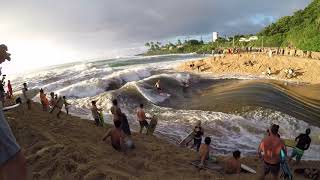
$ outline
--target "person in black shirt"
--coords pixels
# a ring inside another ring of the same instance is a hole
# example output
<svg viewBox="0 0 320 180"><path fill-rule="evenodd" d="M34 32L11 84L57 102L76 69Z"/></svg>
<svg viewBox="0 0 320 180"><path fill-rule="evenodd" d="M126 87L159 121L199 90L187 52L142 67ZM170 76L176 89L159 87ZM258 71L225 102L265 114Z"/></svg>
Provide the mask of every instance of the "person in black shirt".
<svg viewBox="0 0 320 180"><path fill-rule="evenodd" d="M309 135L311 132L310 128L306 129L306 133L304 134L300 134L297 138L296 136L295 141L299 141L298 142L296 146L293 150L293 151L289 160L290 162L292 159L292 158L296 157L296 163L298 164L300 161L303 155L304 151L309 149L311 142L311 137L310 139Z"/></svg>
<svg viewBox="0 0 320 180"><path fill-rule="evenodd" d="M192 147L192 148L195 147L196 147L196 148L198 152L202 141L202 137L204 133L204 129L201 126L201 121L198 121L194 129L194 143Z"/></svg>

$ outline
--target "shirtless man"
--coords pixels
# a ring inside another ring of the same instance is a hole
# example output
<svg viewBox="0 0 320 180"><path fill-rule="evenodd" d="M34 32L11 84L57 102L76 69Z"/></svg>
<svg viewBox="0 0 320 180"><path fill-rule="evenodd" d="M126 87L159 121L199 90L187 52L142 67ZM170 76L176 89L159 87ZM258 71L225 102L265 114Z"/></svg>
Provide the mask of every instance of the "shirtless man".
<svg viewBox="0 0 320 180"><path fill-rule="evenodd" d="M237 150L233 152L233 156L228 159L227 160L225 164L225 173L230 174L240 174L241 166L240 160L241 152Z"/></svg>
<svg viewBox="0 0 320 180"><path fill-rule="evenodd" d="M261 156L264 162L264 172L261 178L261 179L265 179L266 176L271 172L272 176L273 174L273 179L278 179L278 175L280 170L280 154L281 150L284 150L286 154L286 149L284 144L282 140L278 137L278 129L277 125L273 124L271 127L270 131L270 135L264 138L261 142L259 146L258 151L259 156Z"/></svg>
<svg viewBox="0 0 320 180"><path fill-rule="evenodd" d="M121 109L118 107L118 103L116 99L115 98L112 102L113 105L110 110L113 115L113 120L114 122L119 121L121 121L122 115Z"/></svg>
<svg viewBox="0 0 320 180"><path fill-rule="evenodd" d="M140 131L139 131L141 134L144 127L147 129L149 125L147 121L145 120L147 119L151 119L146 117L143 107L144 109L144 105L142 104L140 104L140 107L137 112L137 116L140 126Z"/></svg>
<svg viewBox="0 0 320 180"><path fill-rule="evenodd" d="M203 144L201 144L199 151L201 163L200 162L199 167L203 167L204 166L204 162L209 159L209 147L211 142L211 138L210 137L206 137L205 139L205 143Z"/></svg>
<svg viewBox="0 0 320 180"><path fill-rule="evenodd" d="M114 149L118 151L122 151L125 152L126 150L125 143L124 139L125 135L121 128L121 121L115 121L114 123L115 127L108 130L108 132L104 135L103 140L103 141L107 141L106 140L109 136L111 140L111 144Z"/></svg>

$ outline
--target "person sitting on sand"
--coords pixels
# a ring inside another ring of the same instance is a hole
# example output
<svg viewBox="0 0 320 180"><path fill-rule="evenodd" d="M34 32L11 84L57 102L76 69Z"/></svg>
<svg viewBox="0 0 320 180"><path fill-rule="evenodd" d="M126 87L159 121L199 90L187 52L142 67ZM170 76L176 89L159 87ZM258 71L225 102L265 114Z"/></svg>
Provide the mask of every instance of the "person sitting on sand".
<svg viewBox="0 0 320 180"><path fill-rule="evenodd" d="M238 150L237 150L233 152L233 156L226 160L225 165L225 173L230 174L239 174L241 170L241 165L240 160L241 152Z"/></svg>
<svg viewBox="0 0 320 180"><path fill-rule="evenodd" d="M160 80L157 80L156 84L155 85L156 88L158 92L159 94L162 90L160 86Z"/></svg>
<svg viewBox="0 0 320 180"><path fill-rule="evenodd" d="M43 109L43 111L48 111L49 106L49 102L46 96L46 94L45 94L43 89L40 89L40 99Z"/></svg>
<svg viewBox="0 0 320 180"><path fill-rule="evenodd" d="M63 102L67 115L69 114L69 105L70 105L67 101L66 96L63 96L63 98L64 104Z"/></svg>
<svg viewBox="0 0 320 180"><path fill-rule="evenodd" d="M206 143L202 144L201 144L199 152L200 157L200 161L201 161L199 165L201 168L202 166L203 168L205 161L209 159L209 154L210 150L209 149L211 141L211 138L210 137L206 137L204 142Z"/></svg>
<svg viewBox="0 0 320 180"><path fill-rule="evenodd" d="M280 170L280 154L281 150L284 150L286 155L286 150L285 146L283 142L278 136L278 131L279 127L277 127L274 123L271 127L270 131L270 135L264 138L261 142L259 146L258 151L259 156L261 156L264 162L264 172L261 178L261 179L265 179L266 176L271 172L272 176L273 174L274 179L278 179L278 175Z"/></svg>
<svg viewBox="0 0 320 180"><path fill-rule="evenodd" d="M192 147L193 149L195 146L198 152L202 141L202 137L204 133L204 129L201 126L201 121L199 120L196 124L196 125L193 132L194 132L194 143Z"/></svg>
<svg viewBox="0 0 320 180"><path fill-rule="evenodd" d="M27 87L27 83L23 83L23 87L22 92L23 96L26 101L26 103L29 111L31 108L31 101L27 95L28 88Z"/></svg>
<svg viewBox="0 0 320 180"><path fill-rule="evenodd" d="M115 121L114 123L115 127L108 130L108 132L104 135L103 140L104 142L109 136L111 139L111 144L114 149L118 151L126 151L125 142L124 137L125 139L125 135L121 128L121 121Z"/></svg>
<svg viewBox="0 0 320 180"><path fill-rule="evenodd" d="M147 117L146 116L144 110L144 105L142 104L140 104L140 106L137 112L137 116L140 126L140 131L138 132L142 133L144 126L147 130L149 125L148 122L145 120L147 119L151 119Z"/></svg>
<svg viewBox="0 0 320 180"><path fill-rule="evenodd" d="M114 99L112 102L113 105L112 106L110 110L113 116L113 120L114 122L118 121L122 121L122 112L120 108L119 106L118 108L118 103L117 99Z"/></svg>
<svg viewBox="0 0 320 180"><path fill-rule="evenodd" d="M100 121L100 116L99 112L103 111L102 110L102 109L97 107L96 105L96 101L92 101L91 103L92 105L91 109L92 115L95 121L95 124L98 126L103 126Z"/></svg>
<svg viewBox="0 0 320 180"><path fill-rule="evenodd" d="M307 128L305 134L301 134L295 138L295 142L296 141L298 142L296 146L293 150L293 151L289 160L290 162L292 159L292 158L296 157L296 164L299 164L302 157L304 153L304 151L309 149L311 142L311 138L309 136L311 132L310 128Z"/></svg>

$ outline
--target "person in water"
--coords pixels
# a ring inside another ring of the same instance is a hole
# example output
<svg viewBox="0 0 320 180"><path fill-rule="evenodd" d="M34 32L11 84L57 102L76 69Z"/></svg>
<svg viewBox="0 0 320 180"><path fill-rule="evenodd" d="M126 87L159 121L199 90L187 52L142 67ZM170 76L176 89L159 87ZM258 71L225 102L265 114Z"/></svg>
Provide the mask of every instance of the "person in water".
<svg viewBox="0 0 320 180"><path fill-rule="evenodd" d="M237 150L233 152L233 156L226 160L224 169L225 171L225 173L230 174L240 174L241 169L241 165L240 160L241 152L238 150Z"/></svg>
<svg viewBox="0 0 320 180"><path fill-rule="evenodd" d="M292 158L296 157L296 164L299 164L302 157L304 153L304 151L308 150L310 146L311 142L311 138L309 136L311 132L310 128L308 128L307 130L306 128L305 134L301 134L295 138L296 139L294 140L298 142L296 146L293 150L293 151L289 160L289 163L292 159Z"/></svg>
<svg viewBox="0 0 320 180"><path fill-rule="evenodd" d="M67 115L69 114L69 105L70 105L67 101L66 96L63 96L63 98L64 104L63 102Z"/></svg>
<svg viewBox="0 0 320 180"><path fill-rule="evenodd" d="M122 117L123 115L121 111L120 107L118 107L118 103L117 99L114 99L112 102L113 105L112 106L110 110L113 116L113 120L114 122L117 121L122 121Z"/></svg>
<svg viewBox="0 0 320 180"><path fill-rule="evenodd" d="M100 117L100 113L98 113L102 111L102 109L97 107L96 102L97 101L93 101L91 102L92 106L91 109L92 115L95 121L95 124L98 126L104 126L101 124Z"/></svg>
<svg viewBox="0 0 320 180"><path fill-rule="evenodd" d="M202 144L201 144L199 152L200 158L200 162L199 166L202 167L204 166L205 161L209 159L209 155L210 151L209 146L210 148L211 139L210 137L206 137L204 141L206 143Z"/></svg>
<svg viewBox="0 0 320 180"><path fill-rule="evenodd" d="M147 121L146 120L146 119L150 119L151 118L147 118L145 114L144 107L143 103L142 105L141 103L140 106L137 112L137 116L140 126L140 131L138 132L142 133L144 126L147 130L148 129L149 125Z"/></svg>
<svg viewBox="0 0 320 180"><path fill-rule="evenodd" d="M196 125L193 132L194 132L194 143L192 147L193 149L195 146L198 152L202 141L202 137L204 134L204 130L201 126L201 121L198 121L196 124Z"/></svg>
<svg viewBox="0 0 320 180"><path fill-rule="evenodd" d="M262 175L261 179L265 179L265 178L271 171L271 175L272 173L274 179L278 179L278 177L280 169L280 153L283 149L286 155L286 148L283 142L278 136L278 131L279 127L277 125L273 124L271 127L270 131L270 135L265 137L261 142L258 149L258 153L260 157L262 157L264 164L264 172Z"/></svg>
<svg viewBox="0 0 320 180"><path fill-rule="evenodd" d="M27 93L28 90L27 83L23 83L23 87L22 92L23 96L26 101L26 103L29 111L31 108L31 101L28 96Z"/></svg>
<svg viewBox="0 0 320 180"><path fill-rule="evenodd" d="M10 99L13 95L13 91L12 86L10 80L8 80L7 88L8 90L8 95Z"/></svg>
<svg viewBox="0 0 320 180"><path fill-rule="evenodd" d="M46 96L46 94L45 94L43 89L40 89L40 99L43 109L43 111L48 111L49 106L49 102Z"/></svg>
<svg viewBox="0 0 320 180"><path fill-rule="evenodd" d="M155 85L156 88L158 92L159 94L162 90L160 86L160 80L157 80L156 84Z"/></svg>
<svg viewBox="0 0 320 180"><path fill-rule="evenodd" d="M115 121L114 123L115 127L110 129L109 130L104 136L103 139L103 141L107 141L106 140L109 136L111 140L111 144L114 149L118 151L126 151L125 142L125 135L121 128L121 121Z"/></svg>

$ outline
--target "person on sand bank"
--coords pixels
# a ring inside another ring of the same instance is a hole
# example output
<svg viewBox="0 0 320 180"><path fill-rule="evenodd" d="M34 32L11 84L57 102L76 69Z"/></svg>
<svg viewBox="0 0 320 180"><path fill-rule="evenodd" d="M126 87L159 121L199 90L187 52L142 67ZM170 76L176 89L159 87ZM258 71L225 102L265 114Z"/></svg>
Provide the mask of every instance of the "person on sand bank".
<svg viewBox="0 0 320 180"><path fill-rule="evenodd" d="M122 113L120 107L118 107L118 103L117 99L113 99L115 100L112 100L112 106L110 110L113 116L113 122L117 121L121 121L122 115Z"/></svg>
<svg viewBox="0 0 320 180"><path fill-rule="evenodd" d="M196 124L196 125L193 132L194 132L194 145L193 143L192 148L196 147L196 148L198 152L202 141L202 137L204 134L204 130L201 126L201 121L199 120Z"/></svg>
<svg viewBox="0 0 320 180"><path fill-rule="evenodd" d="M103 111L102 110L102 109L97 107L96 105L96 101L92 101L91 103L92 105L91 109L92 115L95 121L95 124L98 126L104 126L101 124L99 112Z"/></svg>
<svg viewBox="0 0 320 180"><path fill-rule="evenodd" d="M233 152L233 156L229 158L226 160L224 169L226 174L239 174L241 170L241 165L240 160L241 152L238 150L237 150Z"/></svg>
<svg viewBox="0 0 320 180"><path fill-rule="evenodd" d="M140 131L138 132L142 133L144 126L147 130L149 126L149 125L147 121L145 120L147 119L151 119L147 117L146 117L144 109L144 105L142 104L140 104L140 106L137 112L137 116L140 126Z"/></svg>
<svg viewBox="0 0 320 180"><path fill-rule="evenodd" d="M70 105L67 101L66 96L63 96L63 100L64 104L63 102L67 115L69 114L69 105Z"/></svg>
<svg viewBox="0 0 320 180"><path fill-rule="evenodd" d="M27 95L28 87L27 88L27 83L23 83L22 93L24 98L26 101L26 103L29 111L31 108L31 101Z"/></svg>
<svg viewBox="0 0 320 180"><path fill-rule="evenodd" d="M115 121L114 123L115 127L108 130L108 131L104 136L102 140L105 141L109 136L111 140L111 144L114 149L118 151L126 151L125 140L125 135L121 128L121 121Z"/></svg>
<svg viewBox="0 0 320 180"><path fill-rule="evenodd" d="M51 109L56 105L56 101L54 96L54 92L51 92L50 94L50 98L49 105Z"/></svg>
<svg viewBox="0 0 320 180"><path fill-rule="evenodd" d="M279 127L277 125L273 124L271 127L270 131L270 135L265 137L261 142L258 149L258 153L259 155L262 159L264 163L264 171L261 177L261 179L265 179L265 178L271 171L271 175L272 173L274 179L278 179L278 177L280 170L280 153L283 149L286 155L286 148L283 142L278 136L278 131Z"/></svg>
<svg viewBox="0 0 320 180"><path fill-rule="evenodd" d="M211 138L210 137L206 137L204 142L206 143L202 144L201 144L199 152L200 158L200 162L199 167L203 167L206 160L209 160L209 155L210 149L209 149L211 141Z"/></svg>
<svg viewBox="0 0 320 180"><path fill-rule="evenodd" d="M8 92L8 96L11 98L13 95L13 91L12 86L10 80L8 80L7 86Z"/></svg>
<svg viewBox="0 0 320 180"><path fill-rule="evenodd" d="M43 111L48 111L49 106L49 102L46 96L46 94L45 94L43 89L40 89L40 99L43 109Z"/></svg>
<svg viewBox="0 0 320 180"><path fill-rule="evenodd" d="M309 136L311 132L310 128L307 128L305 134L301 134L295 138L296 139L294 140L298 142L295 148L294 148L290 158L289 159L289 163L292 159L292 158L296 157L296 164L299 164L302 157L304 153L304 151L309 149L311 142L311 138Z"/></svg>

